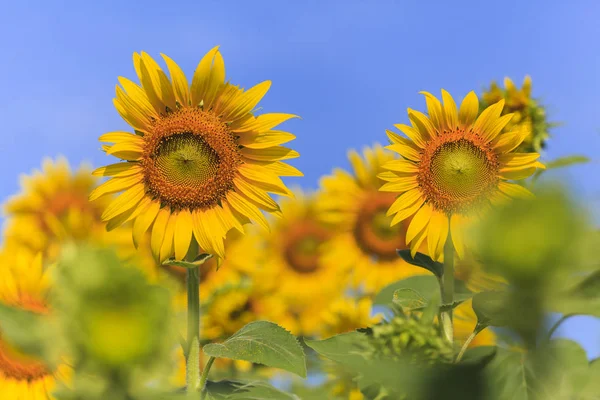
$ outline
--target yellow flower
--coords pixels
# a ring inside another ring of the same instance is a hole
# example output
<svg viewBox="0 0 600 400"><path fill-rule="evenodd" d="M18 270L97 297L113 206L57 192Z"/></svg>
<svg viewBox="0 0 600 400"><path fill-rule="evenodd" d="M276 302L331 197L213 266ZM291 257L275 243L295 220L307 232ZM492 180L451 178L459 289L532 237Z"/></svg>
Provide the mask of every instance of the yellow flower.
<svg viewBox="0 0 600 400"><path fill-rule="evenodd" d="M31 175L21 177L22 192L10 198L4 206L8 224L4 233L6 242L11 246L24 247L34 254L41 253L45 261L51 263L58 259L62 247L68 242L90 242L96 245L115 247L120 257L125 260L136 259L135 265L141 266L149 278L154 279L156 275L155 263L152 257L142 252L138 253L132 243L130 229L107 226L101 219L101 215L109 204L110 198L106 197L100 201L90 202L88 198L92 190L96 187L99 180L90 174L90 169L84 166L72 172L66 159L60 158L54 162L49 159L44 160L42 171L36 171Z"/></svg>
<svg viewBox="0 0 600 400"><path fill-rule="evenodd" d="M479 113L479 102L474 92L470 92L463 101L459 111L451 95L442 89L443 104L430 93L425 93L429 116L409 108L408 113L412 126L401 124L394 125L408 137L406 138L390 131L386 132L392 143L388 148L400 154L404 159L389 161L382 167L387 170L377 176L388 182L379 190L401 194L388 210L388 215L394 215L392 226L412 216L406 235L406 239L414 255L426 238L429 255L436 260L442 260L444 246L450 229L453 247L461 259L465 254L465 228L491 205L504 202L512 198L532 196L530 192L520 185L505 181L525 179L544 165L536 161L540 154L513 152L530 132L522 128L499 135L513 114L501 115L504 105L503 99Z"/></svg>
<svg viewBox="0 0 600 400"><path fill-rule="evenodd" d="M453 323L454 327L454 338L461 346L471 334L477 322L477 318L472 308L472 301L469 300L462 303L454 309ZM486 328L477 335L470 344L469 348L480 346L491 346L496 345L496 335L490 328Z"/></svg>
<svg viewBox="0 0 600 400"><path fill-rule="evenodd" d="M519 126L523 126L530 132L519 146L517 151L526 152L539 152L545 147L545 143L549 136L548 130L552 125L546 121L546 113L544 107L531 97L531 78L526 76L520 89L516 87L510 78L506 77L504 80L504 89L502 89L494 82L491 83L490 88L482 94L482 104L479 106L483 109L492 104L504 99L506 103L502 115L512 113L513 117L504 127L503 132L509 132L514 130Z"/></svg>
<svg viewBox="0 0 600 400"><path fill-rule="evenodd" d="M0 302L12 307L16 307L35 313L46 314L50 312L47 297L49 285L48 277L43 268L41 253L34 256L27 249L16 247L3 250L0 254L0 264L2 279L0 279ZM63 364L52 370L41 361L30 355L24 353L4 339L0 329L0 399L54 399L51 393L55 386L56 382L68 379L69 371L68 367Z"/></svg>
<svg viewBox="0 0 600 400"><path fill-rule="evenodd" d="M281 203L284 218L276 221L271 234L264 234L263 256L260 263L271 271L271 275L276 277L275 281L277 295L286 303L294 313L299 313L309 304L339 296L342 292L347 281L347 271L342 263L326 265L321 261L322 248L332 235L332 230L316 217L316 200L314 195L306 195L298 190L296 194L296 200L288 200Z"/></svg>
<svg viewBox="0 0 600 400"><path fill-rule="evenodd" d="M397 254L397 250L406 248L406 234L407 222L390 227L392 218L385 214L395 200L395 194L378 191L383 182L376 176L382 172L382 165L395 159L394 153L385 151L379 144L365 149L362 156L353 150L348 154L352 165L352 173L337 168L332 174L321 179L322 192L318 197L317 205L320 219L334 227L335 235L324 248L323 260L324 264L330 266L342 264L343 268L351 270L352 282L356 287L362 285L364 290L370 293L378 290L386 285L406 277L426 273L426 271L405 262Z"/></svg>
<svg viewBox="0 0 600 400"><path fill-rule="evenodd" d="M315 304L312 308L308 309L302 314L300 319L303 326L302 330L305 334L310 333L322 338L328 338L335 335L352 331L374 325L380 321L382 316L379 314L373 316L371 313L372 307L372 299L368 297L357 299L347 297L333 298L328 304Z"/></svg>
<svg viewBox="0 0 600 400"><path fill-rule="evenodd" d="M170 81L158 64L146 53L134 54L134 64L141 86L125 78L118 78L123 88L117 86L114 104L120 114L136 133L112 132L100 136L100 141L113 144L103 146L105 151L125 161L103 167L95 171L96 175L113 177L90 194L93 200L108 194L122 192L101 215L111 226L133 221L133 239L137 244L147 230L151 229L151 247L156 258L162 262L174 254L177 259L184 259L194 236L203 251L224 258L223 238L232 227L242 232L242 225L253 220L268 230L268 224L261 210L279 215L279 206L267 193L292 195L279 176L301 176L301 172L281 161L297 157L299 153L280 145L293 139L293 134L272 129L295 115L275 113L254 116L252 112L270 87L270 81L263 82L246 91L225 82L224 60L216 46L206 54L197 67L190 86L180 67L168 57L163 55L171 76Z"/></svg>

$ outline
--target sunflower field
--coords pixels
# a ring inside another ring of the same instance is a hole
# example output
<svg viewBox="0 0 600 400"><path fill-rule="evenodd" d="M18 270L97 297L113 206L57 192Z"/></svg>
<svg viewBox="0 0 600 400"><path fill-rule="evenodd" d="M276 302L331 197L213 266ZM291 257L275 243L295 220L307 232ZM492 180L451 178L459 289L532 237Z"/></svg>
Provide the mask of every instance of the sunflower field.
<svg viewBox="0 0 600 400"><path fill-rule="evenodd" d="M439 75L409 103L400 99L381 130L374 111L361 117L319 101L320 92L330 90L315 84L309 89L318 107L291 107L294 89L268 103L272 82L260 71L243 72L266 47L253 56L249 37L219 44L219 30L197 41L168 28L173 16L164 10L164 25L151 28L172 35L163 48L195 59L193 65L154 51L133 52L133 65L121 71L122 60L96 60L85 63L113 72L112 112L123 120L89 131L85 113L56 116L83 127L75 141L95 149L92 163L50 153L18 179L3 172L2 181L18 189L0 193L3 226L0 235L0 400L326 400L428 400L432 399L551 400L600 400L600 360L590 355L589 345L558 334L573 316L600 317L600 237L593 203L576 193L568 174L598 164L583 143L576 152L554 156L552 146L565 132L551 110L552 97L539 98L529 75L498 79L496 72L474 77L467 90L454 82L453 73ZM372 130L333 147L327 131L311 132L307 147L298 147L306 120L346 118ZM390 4L353 3L334 10L341 20L386 19ZM466 45L443 43L459 35L434 24L437 46L456 46L457 56L423 68L445 68L445 63L459 63ZM37 145L5 129L1 137L7 157ZM378 104L379 92L366 99L360 87L377 78L373 75L343 83L357 87L354 102ZM64 15L68 33L77 26L89 34L98 27L74 22L84 10L80 4ZM293 75L304 69L327 75L327 56L322 65L294 64L281 72ZM291 46L301 42L289 16L290 25L276 24ZM308 183L304 171L319 163L329 170ZM240 22L243 13L212 4L205 11L233 12L232 22ZM390 91L399 92L398 82L411 80L399 65ZM297 20L328 26L321 19L300 13ZM94 103L107 108L109 86ZM239 51L231 73L224 59ZM407 54L406 63L428 58L423 54ZM344 152L345 163L329 162L338 151ZM114 18L96 9L98 21ZM371 69L384 60L373 54ZM377 41L377 29L366 36Z"/></svg>

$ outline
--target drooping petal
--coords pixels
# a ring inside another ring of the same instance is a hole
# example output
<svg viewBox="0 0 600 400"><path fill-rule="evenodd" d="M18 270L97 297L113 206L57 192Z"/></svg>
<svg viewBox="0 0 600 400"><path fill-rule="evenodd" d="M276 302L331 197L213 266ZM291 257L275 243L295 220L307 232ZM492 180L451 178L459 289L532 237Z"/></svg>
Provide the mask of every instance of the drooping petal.
<svg viewBox="0 0 600 400"><path fill-rule="evenodd" d="M180 260L184 259L189 249L191 243L193 231L193 222L190 210L184 209L177 214L175 231L174 236L174 247L176 259Z"/></svg>
<svg viewBox="0 0 600 400"><path fill-rule="evenodd" d="M464 258L465 251L464 238L464 222L461 216L457 214L453 214L450 221L451 234L452 242L457 254L460 259Z"/></svg>
<svg viewBox="0 0 600 400"><path fill-rule="evenodd" d="M264 216L257 207L252 204L235 192L231 191L227 194L227 202L236 210L240 213L250 218L256 222L264 229L268 231L270 230L268 223Z"/></svg>
<svg viewBox="0 0 600 400"><path fill-rule="evenodd" d="M153 201L146 207L134 221L132 234L135 247L137 248L141 242L143 236L154 221L160 209L160 203L156 201Z"/></svg>
<svg viewBox="0 0 600 400"><path fill-rule="evenodd" d="M102 215L102 220L106 221L136 206L139 201L145 196L145 185L142 183L138 183L128 189L111 202L107 208L104 211Z"/></svg>
<svg viewBox="0 0 600 400"><path fill-rule="evenodd" d="M168 222L171 212L169 206L161 208L158 213L152 227L151 238L151 248L154 258L158 260L160 259L160 251L164 240Z"/></svg>
<svg viewBox="0 0 600 400"><path fill-rule="evenodd" d="M406 233L406 244L412 242L415 237L426 228L432 214L433 208L428 204L424 204L417 212L410 223Z"/></svg>
<svg viewBox="0 0 600 400"><path fill-rule="evenodd" d="M176 228L177 218L177 214L171 213L167 222L164 236L160 250L159 255L159 260L161 263L169 258L173 252L174 242L174 237Z"/></svg>
<svg viewBox="0 0 600 400"><path fill-rule="evenodd" d="M252 200L255 204L260 205L261 208L267 211L278 211L279 207L275 201L265 192L254 186L250 183L242 179L235 179L234 184L238 191L239 191L248 198Z"/></svg>
<svg viewBox="0 0 600 400"><path fill-rule="evenodd" d="M391 227L415 214L425 201L424 197L419 197L411 206L403 209L396 214L393 218L391 222Z"/></svg>

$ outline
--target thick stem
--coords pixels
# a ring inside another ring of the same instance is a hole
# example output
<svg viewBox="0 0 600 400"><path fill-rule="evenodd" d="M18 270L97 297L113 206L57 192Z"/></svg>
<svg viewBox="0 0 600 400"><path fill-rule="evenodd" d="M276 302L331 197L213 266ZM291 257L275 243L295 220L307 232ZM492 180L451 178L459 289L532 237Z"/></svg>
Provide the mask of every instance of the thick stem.
<svg viewBox="0 0 600 400"><path fill-rule="evenodd" d="M201 392L200 396L200 400L204 400L206 396L207 392L206 384L207 382L208 374L216 358L211 356L208 361L205 367L201 377L199 385Z"/></svg>
<svg viewBox="0 0 600 400"><path fill-rule="evenodd" d="M475 327L473 331L467 339L463 345L459 353L456 358L455 362L458 363L462 358L465 352L472 341L477 335L477 334L487 327L478 323Z"/></svg>
<svg viewBox="0 0 600 400"><path fill-rule="evenodd" d="M190 356L189 353L195 338L199 344L200 318L199 284L199 268L187 268L187 288L188 310L187 322L188 320L186 358ZM188 382L197 382L198 376L190 377L189 374L198 374L197 370L193 369L192 370L188 367L186 372L188 376ZM188 388L188 391L195 390L192 388Z"/></svg>
<svg viewBox="0 0 600 400"><path fill-rule="evenodd" d="M453 343L453 310L452 306L454 299L454 250L452 242L450 225L450 221L448 221L449 227L444 249L444 263L441 289L442 305L445 306L441 314L441 321L444 333L447 339L450 343Z"/></svg>

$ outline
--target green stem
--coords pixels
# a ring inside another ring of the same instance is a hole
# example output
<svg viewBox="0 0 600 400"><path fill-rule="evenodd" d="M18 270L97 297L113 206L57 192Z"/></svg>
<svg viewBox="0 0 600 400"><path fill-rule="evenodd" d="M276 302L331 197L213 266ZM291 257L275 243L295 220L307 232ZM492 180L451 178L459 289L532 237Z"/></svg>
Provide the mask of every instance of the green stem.
<svg viewBox="0 0 600 400"><path fill-rule="evenodd" d="M200 312L199 289L199 268L187 268L187 289L188 311L187 322L188 320L187 339L186 359L190 356L189 353L195 338L199 344L200 338L199 332L200 330ZM189 368L189 364L186 373L188 376L187 382L197 382L198 376L190 377L189 375L198 373L196 368ZM188 392L194 389L192 388L188 388Z"/></svg>
<svg viewBox="0 0 600 400"><path fill-rule="evenodd" d="M204 400L206 396L207 392L206 382L207 383L208 374L216 358L211 356L208 361L205 367L201 377L199 385L201 392L200 396L200 400Z"/></svg>
<svg viewBox="0 0 600 400"><path fill-rule="evenodd" d="M477 335L479 333L484 329L486 328L486 326L481 324L477 323L473 331L467 339L463 345L457 357L456 358L455 363L458 363L462 358L468 347L472 341Z"/></svg>
<svg viewBox="0 0 600 400"><path fill-rule="evenodd" d="M453 310L452 306L454 299L454 250L452 242L450 224L450 218L449 216L448 225L449 229L444 248L444 263L441 289L442 305L445 306L441 314L441 321L444 333L447 339L450 343L453 343Z"/></svg>

